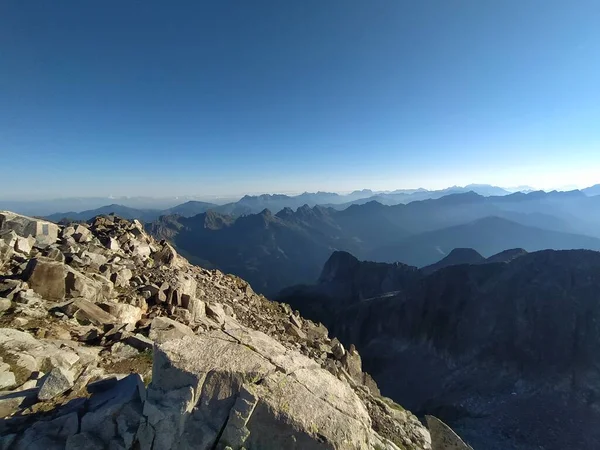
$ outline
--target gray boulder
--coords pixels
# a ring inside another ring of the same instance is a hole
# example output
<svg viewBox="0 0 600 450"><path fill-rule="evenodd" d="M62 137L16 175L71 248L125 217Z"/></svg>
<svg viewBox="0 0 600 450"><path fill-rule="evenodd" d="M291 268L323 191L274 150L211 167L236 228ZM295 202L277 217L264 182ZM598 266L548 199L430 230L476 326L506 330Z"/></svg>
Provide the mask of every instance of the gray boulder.
<svg viewBox="0 0 600 450"><path fill-rule="evenodd" d="M35 240L37 245L44 246L52 244L56 242L58 237L59 229L58 225L42 220L24 216L6 211L0 211L0 233L7 231L13 231L20 236L25 237L32 236Z"/></svg>

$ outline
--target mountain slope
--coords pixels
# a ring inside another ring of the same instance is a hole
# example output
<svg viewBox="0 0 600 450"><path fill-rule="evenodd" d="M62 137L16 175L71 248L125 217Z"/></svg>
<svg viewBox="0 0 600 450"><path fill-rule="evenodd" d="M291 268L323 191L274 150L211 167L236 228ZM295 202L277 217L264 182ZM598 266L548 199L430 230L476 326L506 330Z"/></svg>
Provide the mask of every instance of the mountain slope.
<svg viewBox="0 0 600 450"><path fill-rule="evenodd" d="M327 324L346 344L354 343L361 352L365 366L373 375L385 394L421 413L436 413L455 428L477 448L489 450L577 449L592 450L600 447L600 430L592 425L600 420L596 399L600 397L600 305L597 294L600 289L600 253L582 250L560 251L548 250L522 255L506 263L467 264L443 268L429 275L408 266L360 262L337 252L326 263L328 277L321 277L318 284L287 289L278 297L309 317ZM552 421L561 421L560 430L547 426ZM375 296L366 298L360 294L365 290ZM355 281L356 274L362 274L360 284ZM382 279L391 281L384 286Z"/></svg>
<svg viewBox="0 0 600 450"><path fill-rule="evenodd" d="M456 248L472 248L486 257L511 248L522 248L528 251L535 251L545 249L583 249L600 250L600 239L586 236L559 232L526 226L498 217L488 217L467 224L459 225L410 237L398 244L376 249L368 254L369 259L388 262L399 261L412 265L421 266L432 264Z"/></svg>

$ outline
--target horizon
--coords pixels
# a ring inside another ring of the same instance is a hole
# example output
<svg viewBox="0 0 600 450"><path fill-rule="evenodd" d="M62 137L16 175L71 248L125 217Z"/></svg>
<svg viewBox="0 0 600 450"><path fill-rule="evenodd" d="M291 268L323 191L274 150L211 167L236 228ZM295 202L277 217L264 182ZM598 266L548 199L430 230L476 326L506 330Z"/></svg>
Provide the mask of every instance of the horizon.
<svg viewBox="0 0 600 450"><path fill-rule="evenodd" d="M420 186L432 190L483 180L497 186L533 185L536 189L584 188L596 184L600 157L600 30L597 25L600 4L594 0L584 0L575 7L565 0L555 0L542 4L512 0L487 5L473 0L367 4L355 1L283 3L268 1L229 3L182 2L175 7L159 2L63 2L50 4L40 1L4 3L0 17L0 40L4 41L0 89L4 107L0 111L0 146L5 157L5 196L26 198L119 197L235 197L250 193L350 192L367 185L374 191L391 191L403 186Z"/></svg>
<svg viewBox="0 0 600 450"><path fill-rule="evenodd" d="M3 197L0 193L0 201L12 204L24 203L22 204L35 203L41 204L48 202L74 200L108 200L107 206L114 204L118 205L120 200L129 200L170 201L177 200L183 203L190 201L198 201L211 203L211 200L219 204L234 203L247 196L252 197L284 195L292 198L305 194L332 194L342 196L346 196L364 191L370 192L373 196L393 193L399 191L421 191L436 192L454 189L461 189L483 187L496 188L508 192L499 196L522 192L528 193L533 192L561 192L582 191L600 186L600 182L591 185L582 187L570 186L556 187L541 189L528 185L514 187L498 186L485 183L469 183L464 185L454 185L439 189L430 189L422 187L412 188L399 188L387 190L378 190L367 188L354 189L350 191L323 191L281 192L249 192L230 195L213 195L191 194L164 196L132 195L124 195L120 196L110 195L48 197L34 198ZM0 209L3 208L0 202ZM477 194L484 196L488 195Z"/></svg>

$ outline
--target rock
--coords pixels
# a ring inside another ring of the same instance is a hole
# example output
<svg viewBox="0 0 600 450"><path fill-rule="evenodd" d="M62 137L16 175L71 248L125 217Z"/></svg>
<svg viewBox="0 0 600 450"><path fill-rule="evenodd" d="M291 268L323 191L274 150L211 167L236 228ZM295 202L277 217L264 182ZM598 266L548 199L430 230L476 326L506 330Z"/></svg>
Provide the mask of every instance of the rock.
<svg viewBox="0 0 600 450"><path fill-rule="evenodd" d="M117 323L135 325L142 317L142 309L138 307L131 305L123 303L111 302L105 302L99 305L101 308L116 318Z"/></svg>
<svg viewBox="0 0 600 450"><path fill-rule="evenodd" d="M42 220L28 217L5 211L0 212L0 233L7 231L13 231L20 236L24 237L33 236L37 245L44 246L52 244L57 241L59 229L58 225Z"/></svg>
<svg viewBox="0 0 600 450"><path fill-rule="evenodd" d="M65 370L60 368L53 368L42 381L38 395L38 399L42 401L49 400L57 396L62 394L71 388L74 384L73 375Z"/></svg>
<svg viewBox="0 0 600 450"><path fill-rule="evenodd" d="M140 351L149 350L153 348L154 342L150 339L140 334L136 334L128 336L125 340L125 343Z"/></svg>
<svg viewBox="0 0 600 450"><path fill-rule="evenodd" d="M187 326L166 317L155 317L152 322L150 329L149 338L154 341L159 342L164 342L168 340L177 339L187 336L193 336L194 332Z"/></svg>
<svg viewBox="0 0 600 450"><path fill-rule="evenodd" d="M35 422L25 432L22 437L17 439L11 448L14 450L45 450L56 449L62 447L69 437L77 433L79 426L79 421L77 411L61 416L49 421L40 420ZM62 446L57 446L57 442L63 442Z"/></svg>
<svg viewBox="0 0 600 450"><path fill-rule="evenodd" d="M114 358L121 359L128 359L136 356L139 354L138 350L131 346L125 343L121 342L116 342L111 348L111 353Z"/></svg>
<svg viewBox="0 0 600 450"><path fill-rule="evenodd" d="M74 316L76 319L84 324L90 323L98 326L102 326L117 323L117 319L92 302L82 298L78 298L73 302L73 306L76 310Z"/></svg>
<svg viewBox="0 0 600 450"><path fill-rule="evenodd" d="M128 287L133 274L131 270L127 268L124 268L111 275L111 280L115 286L120 287Z"/></svg>
<svg viewBox="0 0 600 450"><path fill-rule="evenodd" d="M65 450L105 450L105 446L103 442L91 434L85 432L70 436L67 440Z"/></svg>
<svg viewBox="0 0 600 450"><path fill-rule="evenodd" d="M72 235L76 242L81 243L86 242L90 240L92 236L92 234L89 229L85 226L81 224L79 224L75 227L73 235L72 233Z"/></svg>
<svg viewBox="0 0 600 450"><path fill-rule="evenodd" d="M103 285L98 281L92 279L84 275L80 272L69 267L68 266L65 281L66 296L72 298L82 297L94 302L98 301L103 291Z"/></svg>
<svg viewBox="0 0 600 450"><path fill-rule="evenodd" d="M26 255L28 255L31 253L33 244L35 243L35 239L32 237L27 237L27 238L19 236L16 241L14 247L15 252Z"/></svg>
<svg viewBox="0 0 600 450"><path fill-rule="evenodd" d="M289 353L272 339L251 330L239 329L238 334L250 333L258 346L254 350L219 331L206 335L170 341L160 345L156 350L153 380L149 389L144 414L155 435L154 449L184 448L211 449L225 446L267 449L299 448L304 449L367 449L381 440L371 428L367 411L351 388L299 354ZM179 420L182 411L189 411L190 417L185 423Z"/></svg>
<svg viewBox="0 0 600 450"><path fill-rule="evenodd" d="M431 416L426 416L427 423L431 436L431 446L432 450L473 450L473 448L465 443L453 430L444 423L435 417Z"/></svg>
<svg viewBox="0 0 600 450"><path fill-rule="evenodd" d="M291 323L287 323L286 330L289 335L300 339L306 339L306 334L299 328L295 325Z"/></svg>
<svg viewBox="0 0 600 450"><path fill-rule="evenodd" d="M63 263L57 262L47 258L41 257L30 259L24 274L24 278L28 284L34 291L45 299L52 301L60 301L64 299L66 293L65 278L68 268Z"/></svg>
<svg viewBox="0 0 600 450"><path fill-rule="evenodd" d="M131 374L120 380L109 389L93 395L89 400L87 408L88 412L81 418L81 433L88 433L98 438L106 444L112 442L120 442L122 447L126 449L131 449L140 423L143 405L146 395L143 383L138 374ZM108 444L105 448L112 448Z"/></svg>
<svg viewBox="0 0 600 450"><path fill-rule="evenodd" d="M15 374L9 371L3 371L5 372L0 372L0 390L6 389L12 387L16 384Z"/></svg>
<svg viewBox="0 0 600 450"><path fill-rule="evenodd" d="M217 303L206 303L206 315L210 318L214 320L219 324L223 324L227 316L224 311L222 305Z"/></svg>
<svg viewBox="0 0 600 450"><path fill-rule="evenodd" d="M206 316L206 304L205 302L194 297L191 297L187 305L187 310L190 312L192 321L196 321Z"/></svg>
<svg viewBox="0 0 600 450"><path fill-rule="evenodd" d="M338 341L336 341L333 346L332 348L332 352L334 356L337 360L341 360L344 356L346 352L342 344Z"/></svg>
<svg viewBox="0 0 600 450"><path fill-rule="evenodd" d="M12 305L12 303L10 299L2 297L0 297L0 313L4 312L10 309Z"/></svg>
<svg viewBox="0 0 600 450"><path fill-rule="evenodd" d="M169 244L164 241L162 243L162 247L159 251L155 252L152 256L154 260L157 264L166 265L176 265L178 257L177 253L173 247Z"/></svg>
<svg viewBox="0 0 600 450"><path fill-rule="evenodd" d="M302 322L300 318L293 314L289 316L289 318L291 323L300 329L302 328Z"/></svg>

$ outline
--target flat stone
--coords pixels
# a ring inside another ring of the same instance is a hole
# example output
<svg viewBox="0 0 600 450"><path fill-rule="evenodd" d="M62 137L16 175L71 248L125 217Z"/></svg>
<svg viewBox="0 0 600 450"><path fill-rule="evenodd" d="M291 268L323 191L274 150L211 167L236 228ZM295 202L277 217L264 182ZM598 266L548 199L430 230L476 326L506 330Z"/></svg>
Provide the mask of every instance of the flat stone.
<svg viewBox="0 0 600 450"><path fill-rule="evenodd" d="M127 337L125 340L126 343L140 351L149 350L153 348L154 342L150 339L140 334L135 334Z"/></svg>
<svg viewBox="0 0 600 450"><path fill-rule="evenodd" d="M73 305L77 310L74 316L78 321L86 323L91 323L98 326L102 326L117 323L117 319L113 316L105 311L97 305L85 299L79 298L73 302Z"/></svg>
<svg viewBox="0 0 600 450"><path fill-rule="evenodd" d="M157 317L152 320L149 336L151 340L158 342L164 342L173 339L179 339L186 336L193 336L194 334L193 330L187 326L166 317Z"/></svg>

